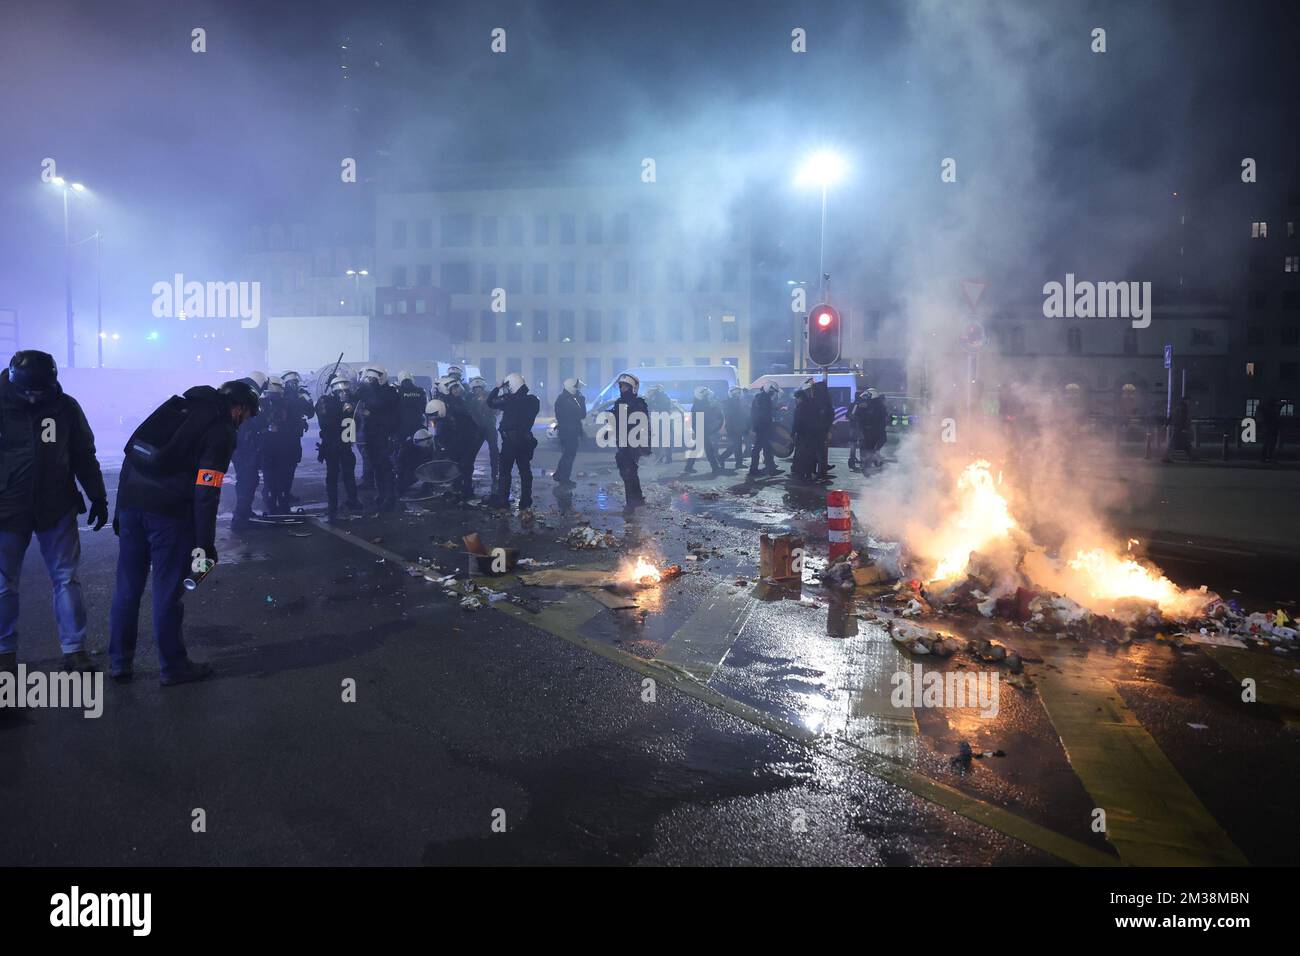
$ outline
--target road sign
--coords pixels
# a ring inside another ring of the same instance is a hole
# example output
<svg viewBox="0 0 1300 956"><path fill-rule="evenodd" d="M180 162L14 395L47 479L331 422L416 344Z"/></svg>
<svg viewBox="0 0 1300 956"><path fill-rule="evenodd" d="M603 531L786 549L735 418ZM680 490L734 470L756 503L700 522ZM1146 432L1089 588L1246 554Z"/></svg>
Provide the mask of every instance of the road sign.
<svg viewBox="0 0 1300 956"><path fill-rule="evenodd" d="M982 349L986 341L986 333L982 322L972 320L967 322L963 330L960 341L964 349L971 353L976 353Z"/></svg>

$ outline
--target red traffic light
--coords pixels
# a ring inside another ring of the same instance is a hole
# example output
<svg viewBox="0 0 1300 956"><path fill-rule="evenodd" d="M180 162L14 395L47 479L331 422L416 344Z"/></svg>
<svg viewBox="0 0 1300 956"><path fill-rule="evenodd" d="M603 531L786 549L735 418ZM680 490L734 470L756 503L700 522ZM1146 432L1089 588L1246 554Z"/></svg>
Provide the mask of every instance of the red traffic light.
<svg viewBox="0 0 1300 956"><path fill-rule="evenodd" d="M842 331L839 313L831 306L823 304L815 307L809 314L807 335L809 358L813 363L822 367L829 367L839 359L841 350L841 335Z"/></svg>

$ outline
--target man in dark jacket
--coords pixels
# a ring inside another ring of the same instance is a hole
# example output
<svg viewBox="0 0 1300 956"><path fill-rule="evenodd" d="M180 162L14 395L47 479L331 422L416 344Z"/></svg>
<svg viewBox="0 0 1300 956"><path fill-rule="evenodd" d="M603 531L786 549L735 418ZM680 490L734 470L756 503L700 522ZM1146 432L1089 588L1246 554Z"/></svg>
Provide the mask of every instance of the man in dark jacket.
<svg viewBox="0 0 1300 956"><path fill-rule="evenodd" d="M368 469L375 479L376 509L381 512L398 510L393 462L395 446L400 426L400 398L396 389L388 383L386 371L379 364L362 368L360 386L357 397L358 427L358 441L362 446Z"/></svg>
<svg viewBox="0 0 1300 956"><path fill-rule="evenodd" d="M170 685L202 679L212 672L210 664L190 662L182 638L184 579L206 573L218 559L214 536L221 489L235 447L238 426L259 411L259 396L247 381L229 381L217 389L199 385L184 392L185 423L171 433L145 436L153 444L167 443L165 452L152 461L141 460L133 451L158 412L145 421L128 445L119 482L113 527L119 538L119 559L110 622L111 677L120 681L131 680L138 633L139 609L146 582L152 570L153 631L158 651L161 684Z"/></svg>
<svg viewBox="0 0 1300 956"><path fill-rule="evenodd" d="M487 399L488 406L502 412L498 429L501 436L500 457L500 474L498 488L489 502L492 507L508 509L513 469L518 467L520 478L520 490L519 507L521 511L530 510L532 503L531 491L532 487L531 461L537 442L531 431L541 407L538 398L530 393L521 373L513 372L508 374L504 382L492 390Z"/></svg>
<svg viewBox="0 0 1300 956"><path fill-rule="evenodd" d="M557 437L560 443L562 452L553 476L558 485L571 486L575 484L571 479L572 467L583 438L583 422L587 414L587 402L580 390L585 384L575 377L564 380L562 391L554 403Z"/></svg>
<svg viewBox="0 0 1300 956"><path fill-rule="evenodd" d="M745 436L749 430L749 413L744 397L744 390L737 386L730 389L729 396L724 404L724 428L726 443L720 455L720 464L725 467L728 460L734 457L736 470L743 468L745 456Z"/></svg>
<svg viewBox="0 0 1300 956"><path fill-rule="evenodd" d="M650 440L650 409L646 400L638 395L639 379L629 373L623 373L617 379L620 395L609 412L612 416L617 449L615 457L616 464L625 489L626 508L630 513L646 503L639 479L639 458L651 455Z"/></svg>
<svg viewBox="0 0 1300 956"><path fill-rule="evenodd" d="M77 573L81 553L76 517L88 509L76 483L91 500L88 518L96 531L108 521L107 494L96 455L93 434L77 401L62 391L51 354L29 350L16 353L0 376L0 672L16 669L17 625L19 614L19 579L26 550L35 534L52 583L54 612L65 670L86 671L94 669L85 647L86 614Z"/></svg>
<svg viewBox="0 0 1300 956"><path fill-rule="evenodd" d="M772 442L774 424L773 403L779 388L775 383L770 382L762 387L751 404L750 416L754 439L748 475L753 476L759 474L759 460L761 454L764 458L766 475L772 476L781 473L775 466Z"/></svg>
<svg viewBox="0 0 1300 956"><path fill-rule="evenodd" d="M821 432L821 438L816 449L815 475L819 480L826 479L833 468L829 463L829 450L832 430L835 417L835 406L829 392L828 383L824 373L821 379L809 378L805 384L812 398L816 426Z"/></svg>

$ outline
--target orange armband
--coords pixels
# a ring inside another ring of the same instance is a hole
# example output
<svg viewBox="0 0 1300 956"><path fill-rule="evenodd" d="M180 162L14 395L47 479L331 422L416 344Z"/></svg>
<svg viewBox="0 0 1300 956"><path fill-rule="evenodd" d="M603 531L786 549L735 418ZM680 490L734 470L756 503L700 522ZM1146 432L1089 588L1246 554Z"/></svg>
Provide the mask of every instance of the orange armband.
<svg viewBox="0 0 1300 956"><path fill-rule="evenodd" d="M207 487L219 488L223 483L225 473L207 469L199 469L197 473L196 485Z"/></svg>

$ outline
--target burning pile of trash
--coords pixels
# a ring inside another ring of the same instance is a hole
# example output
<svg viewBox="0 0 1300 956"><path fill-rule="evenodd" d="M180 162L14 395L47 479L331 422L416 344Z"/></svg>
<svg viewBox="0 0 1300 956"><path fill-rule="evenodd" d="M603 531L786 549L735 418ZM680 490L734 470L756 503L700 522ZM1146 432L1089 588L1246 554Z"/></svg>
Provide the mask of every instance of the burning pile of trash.
<svg viewBox="0 0 1300 956"><path fill-rule="evenodd" d="M1247 614L1236 601L1226 601L1205 588L1181 589L1136 551L1138 542L1131 539L1123 549L1099 543L1054 556L1038 544L1017 519L987 460L969 463L958 476L950 510L936 528L918 529L906 543L908 551L897 560L899 581L880 603L894 618L934 618L957 614L999 619L1039 634L1124 644L1141 639L1168 638L1176 644L1221 644L1296 649L1296 632L1285 612ZM850 561L828 567L822 582L833 590L866 583ZM933 638L922 644L922 653L933 653Z"/></svg>

